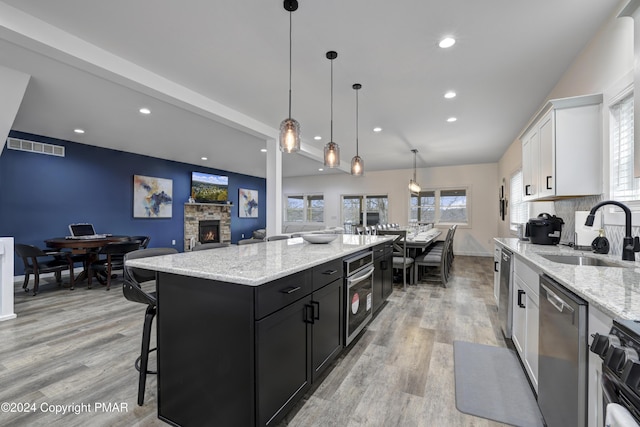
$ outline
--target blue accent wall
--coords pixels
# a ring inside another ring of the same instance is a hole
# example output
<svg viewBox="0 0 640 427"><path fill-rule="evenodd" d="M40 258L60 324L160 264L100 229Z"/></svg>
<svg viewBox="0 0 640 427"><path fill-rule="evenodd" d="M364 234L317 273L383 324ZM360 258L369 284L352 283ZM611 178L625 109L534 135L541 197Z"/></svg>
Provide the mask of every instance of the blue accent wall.
<svg viewBox="0 0 640 427"><path fill-rule="evenodd" d="M248 239L254 230L266 227L266 207L264 202L259 205L257 218L238 218L238 188L258 190L259 200L266 201L266 180L262 178L108 149L14 131L10 131L9 137L65 146L65 158L4 148L0 157L0 236L13 236L16 242L45 247L44 239L69 235L68 224L80 222L93 222L97 233L110 233L116 235L151 235L149 247L171 247L173 239L179 252L184 250L184 206L190 195L191 171L198 171L229 176L229 199L232 203L231 222L231 239L234 244L244 236ZM142 175L173 180L172 219L133 218L133 175ZM16 258L16 276L24 273L21 260Z"/></svg>

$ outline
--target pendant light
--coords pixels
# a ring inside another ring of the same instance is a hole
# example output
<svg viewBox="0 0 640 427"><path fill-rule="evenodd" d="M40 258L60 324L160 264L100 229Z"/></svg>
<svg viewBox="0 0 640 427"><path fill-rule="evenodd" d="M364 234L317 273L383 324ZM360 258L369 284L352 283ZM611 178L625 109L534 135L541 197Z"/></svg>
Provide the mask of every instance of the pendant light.
<svg viewBox="0 0 640 427"><path fill-rule="evenodd" d="M284 9L288 11L290 20L289 25L289 113L288 118L282 121L280 125L279 144L280 150L287 153L292 153L300 150L300 126L298 122L291 117L291 103L292 59L292 12L296 11L298 7L298 0L283 0Z"/></svg>
<svg viewBox="0 0 640 427"><path fill-rule="evenodd" d="M413 149L411 150L414 154L414 170L413 179L411 179L408 187L410 192L413 194L417 194L420 193L421 189L420 185L417 183L416 178L416 158L418 150L417 149Z"/></svg>
<svg viewBox="0 0 640 427"><path fill-rule="evenodd" d="M356 156L353 157L351 161L351 174L355 176L362 176L364 169L364 163L362 159L359 155L358 127L358 109L359 105L358 98L358 91L361 89L362 85L357 83L352 86L356 93Z"/></svg>
<svg viewBox="0 0 640 427"><path fill-rule="evenodd" d="M333 141L333 60L338 56L337 52L333 51L326 52L326 56L331 62L331 120L330 141L325 145L324 150L324 165L330 168L334 168L340 165L339 148L338 144Z"/></svg>

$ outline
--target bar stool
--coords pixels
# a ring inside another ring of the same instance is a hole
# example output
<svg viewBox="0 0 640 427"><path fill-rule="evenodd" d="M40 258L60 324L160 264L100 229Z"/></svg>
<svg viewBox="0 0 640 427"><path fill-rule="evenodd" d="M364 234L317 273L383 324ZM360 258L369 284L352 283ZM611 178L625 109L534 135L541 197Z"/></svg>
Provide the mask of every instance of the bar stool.
<svg viewBox="0 0 640 427"><path fill-rule="evenodd" d="M155 281L156 273L155 271L129 267L125 265L124 273L125 279L122 287L124 296L127 300L147 305L143 330L142 343L140 356L135 360L134 366L139 372L138 402L139 407L143 405L147 374L155 374L158 372L148 370L148 358L151 351L157 350L157 348L150 349L151 330L153 319L156 314L156 292L145 292L141 287L140 283L152 281ZM125 262L128 260L154 256L173 254L179 252L174 248L153 248L149 249L141 249L127 253L124 258Z"/></svg>

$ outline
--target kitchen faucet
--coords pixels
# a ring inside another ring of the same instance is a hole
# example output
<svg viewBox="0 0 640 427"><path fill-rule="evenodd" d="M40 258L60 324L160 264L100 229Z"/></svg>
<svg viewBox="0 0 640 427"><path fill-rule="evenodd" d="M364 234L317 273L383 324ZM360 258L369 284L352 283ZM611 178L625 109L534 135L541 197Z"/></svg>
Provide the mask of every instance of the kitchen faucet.
<svg viewBox="0 0 640 427"><path fill-rule="evenodd" d="M625 205L616 201L604 201L595 205L591 210L585 222L585 226L593 226L596 211L602 206L610 204L620 207L625 213L625 236L623 240L622 260L635 261L635 252L640 252L640 241L639 237L632 237L631 224L632 218L630 209Z"/></svg>

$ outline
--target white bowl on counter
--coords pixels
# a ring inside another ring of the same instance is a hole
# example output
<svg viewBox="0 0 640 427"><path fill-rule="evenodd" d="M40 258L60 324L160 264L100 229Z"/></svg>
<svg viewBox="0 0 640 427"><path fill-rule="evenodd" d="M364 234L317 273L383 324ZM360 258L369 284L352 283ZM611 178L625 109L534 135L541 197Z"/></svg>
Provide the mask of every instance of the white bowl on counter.
<svg viewBox="0 0 640 427"><path fill-rule="evenodd" d="M304 240L310 243L317 244L324 244L329 243L336 239L340 234L304 234L300 236Z"/></svg>

